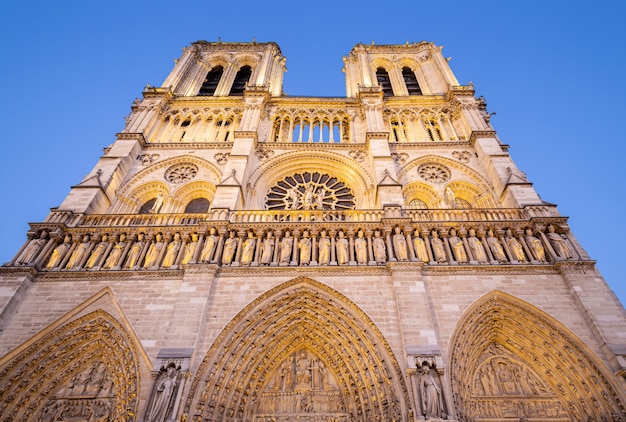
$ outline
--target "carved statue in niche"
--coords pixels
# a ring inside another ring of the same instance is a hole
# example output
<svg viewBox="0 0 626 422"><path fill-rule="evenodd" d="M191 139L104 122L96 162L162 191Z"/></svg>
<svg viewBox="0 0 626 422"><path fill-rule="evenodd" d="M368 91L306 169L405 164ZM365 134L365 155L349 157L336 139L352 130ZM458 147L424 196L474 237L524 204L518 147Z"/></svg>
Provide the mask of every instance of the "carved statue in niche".
<svg viewBox="0 0 626 422"><path fill-rule="evenodd" d="M331 242L326 233L326 230L322 230L318 243L319 252L318 261L320 265L328 265L330 261L330 250Z"/></svg>
<svg viewBox="0 0 626 422"><path fill-rule="evenodd" d="M406 261L408 258L406 240L399 226L396 226L394 230L395 232L393 238L393 242L395 254L398 261Z"/></svg>
<svg viewBox="0 0 626 422"><path fill-rule="evenodd" d="M156 381L149 407L146 413L145 422L161 422L172 416L171 414L176 397L177 389L179 385L180 371L173 362L170 362L166 368L162 368Z"/></svg>
<svg viewBox="0 0 626 422"><path fill-rule="evenodd" d="M502 245L498 239L494 235L493 231L489 230L487 234L487 238L486 240L492 253L495 260L501 263L507 262L507 258Z"/></svg>
<svg viewBox="0 0 626 422"><path fill-rule="evenodd" d="M420 396L422 408L422 413L426 420L431 419L443 418L443 405L441 389L436 378L433 374L428 364L424 364L421 369L420 380Z"/></svg>
<svg viewBox="0 0 626 422"><path fill-rule="evenodd" d="M162 192L159 192L157 196L153 205L149 211L149 213L154 214L155 214L159 213L164 201L164 197Z"/></svg>
<svg viewBox="0 0 626 422"><path fill-rule="evenodd" d="M303 209L306 210L311 210L314 205L314 187L311 183L305 188L305 192L303 194L302 199Z"/></svg>
<svg viewBox="0 0 626 422"><path fill-rule="evenodd" d="M563 259L570 259L574 257L571 251L569 246L563 237L559 234L555 232L554 226L550 224L548 227L548 232L546 235L553 247L556 253Z"/></svg>
<svg viewBox="0 0 626 422"><path fill-rule="evenodd" d="M225 240L222 256L222 264L226 265L230 265L232 263L237 246L237 240L235 237L235 231L230 231L229 237Z"/></svg>
<svg viewBox="0 0 626 422"><path fill-rule="evenodd" d="M439 263L443 263L447 262L446 256L444 248L443 241L438 237L438 233L434 229L431 233L431 244L435 261Z"/></svg>
<svg viewBox="0 0 626 422"><path fill-rule="evenodd" d="M249 266L254 258L254 254L256 243L256 239L253 231L248 231L246 240L242 243L242 251L240 264L243 266Z"/></svg>
<svg viewBox="0 0 626 422"><path fill-rule="evenodd" d="M419 230L415 229L413 233L413 242L414 250L417 260L423 262L428 262L429 260L425 242L420 236Z"/></svg>
<svg viewBox="0 0 626 422"><path fill-rule="evenodd" d="M216 234L216 230L213 226L209 232L207 236L202 250L200 256L200 262L210 262L213 257L214 251L216 247L218 241L218 237Z"/></svg>
<svg viewBox="0 0 626 422"><path fill-rule="evenodd" d="M43 245L45 245L48 234L46 231L42 231L39 238L31 240L16 261L18 265L26 265L32 262Z"/></svg>
<svg viewBox="0 0 626 422"><path fill-rule="evenodd" d="M260 265L270 265L272 261L274 249L274 239L271 230L267 232L267 233L265 238L262 243L261 248L261 252Z"/></svg>
<svg viewBox="0 0 626 422"><path fill-rule="evenodd" d="M91 253L89 258L85 264L85 268L90 269L94 267L106 250L109 243L107 234L103 234L101 241L98 243Z"/></svg>
<svg viewBox="0 0 626 422"><path fill-rule="evenodd" d="M545 250L542 243L538 238L533 235L532 229L528 228L526 230L526 242L532 253L536 261L542 262L546 262Z"/></svg>
<svg viewBox="0 0 626 422"><path fill-rule="evenodd" d="M280 265L288 265L290 261L293 245L294 238L291 235L289 231L286 231L281 241L280 246Z"/></svg>
<svg viewBox="0 0 626 422"><path fill-rule="evenodd" d="M525 262L526 258L524 252L523 247L513 235L511 229L506 229L506 236L505 240L514 259L520 262Z"/></svg>
<svg viewBox="0 0 626 422"><path fill-rule="evenodd" d="M175 233L174 239L168 244L165 256L162 263L162 267L169 268L174 265L179 252L182 245L181 237L179 233Z"/></svg>
<svg viewBox="0 0 626 422"><path fill-rule="evenodd" d="M311 240L308 231L305 230L302 237L298 243L298 247L300 251L300 265L309 265L311 258Z"/></svg>
<svg viewBox="0 0 626 422"><path fill-rule="evenodd" d="M356 260L359 265L363 265L367 264L367 242L364 236L363 230L360 229L357 234L357 238L355 240L354 245L355 243Z"/></svg>
<svg viewBox="0 0 626 422"><path fill-rule="evenodd" d="M387 248L384 240L380 235L380 230L376 230L374 233L374 240L373 238L372 243L374 250L374 259L377 264L384 264L387 260Z"/></svg>
<svg viewBox="0 0 626 422"><path fill-rule="evenodd" d="M66 235L63 243L57 246L53 251L46 265L46 268L50 269L58 266L63 258L65 254L70 248L72 239L70 235Z"/></svg>
<svg viewBox="0 0 626 422"><path fill-rule="evenodd" d="M181 264L185 265L192 261L193 258L198 245L198 236L196 233L192 233L191 236L191 242L187 243L185 246L185 248L181 262Z"/></svg>
<svg viewBox="0 0 626 422"><path fill-rule="evenodd" d="M143 249L145 245L144 236L143 232L137 235L137 240L133 244L128 254L126 261L125 268L133 269L139 266L139 260Z"/></svg>
<svg viewBox="0 0 626 422"><path fill-rule="evenodd" d="M458 237L455 229L451 229L450 232L449 242L456 260L457 262L462 263L468 263L468 258L462 240Z"/></svg>
<svg viewBox="0 0 626 422"><path fill-rule="evenodd" d="M88 249L90 244L89 239L89 235L84 235L81 243L79 243L72 253L66 265L65 269L79 269L81 261Z"/></svg>
<svg viewBox="0 0 626 422"><path fill-rule="evenodd" d="M121 256L125 249L126 245L126 235L121 233L119 240L112 248L108 256L102 265L102 268L106 269L110 269L119 264L118 262ZM115 237L111 240L115 241Z"/></svg>
<svg viewBox="0 0 626 422"><path fill-rule="evenodd" d="M336 241L336 247L337 261L339 265L346 265L349 260L348 248L349 244L348 239L346 239L343 231L339 231L337 240Z"/></svg>
<svg viewBox="0 0 626 422"><path fill-rule="evenodd" d="M146 255L145 260L143 267L148 268L159 265L157 261L164 246L162 234L158 233L156 236L155 242L151 244Z"/></svg>
<svg viewBox="0 0 626 422"><path fill-rule="evenodd" d="M473 256L475 261L482 263L487 263L488 259L485 251L480 239L477 238L474 230L470 228L469 232L469 236L467 240Z"/></svg>

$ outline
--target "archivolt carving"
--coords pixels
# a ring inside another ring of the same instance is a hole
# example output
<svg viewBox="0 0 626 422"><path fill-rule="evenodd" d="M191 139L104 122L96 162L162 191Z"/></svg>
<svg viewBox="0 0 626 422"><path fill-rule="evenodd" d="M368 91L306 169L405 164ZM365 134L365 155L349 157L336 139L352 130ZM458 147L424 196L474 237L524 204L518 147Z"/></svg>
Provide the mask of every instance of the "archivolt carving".
<svg viewBox="0 0 626 422"><path fill-rule="evenodd" d="M400 368L384 338L370 319L355 305L336 291L309 279L300 278L276 287L257 299L237 315L218 337L201 364L184 407L188 420L253 421L269 420L276 421L294 420L297 414L326 421L333 417L340 421L406 421L410 411L407 390Z"/></svg>
<svg viewBox="0 0 626 422"><path fill-rule="evenodd" d="M482 299L463 316L451 341L451 383L459 420L464 421L494 420L504 418L554 420L623 420L626 416L624 401L610 381L609 371L585 344L550 316L518 299L500 292L493 292Z"/></svg>
<svg viewBox="0 0 626 422"><path fill-rule="evenodd" d="M109 314L100 310L77 319L47 334L28 346L19 355L8 361L0 362L0 390L2 394L0 404L0 420L7 421L27 420L31 421L82 420L130 420L136 412L137 403L139 370L135 350L124 327Z"/></svg>
<svg viewBox="0 0 626 422"><path fill-rule="evenodd" d="M435 190L429 185L424 183L418 182L413 182L408 184L403 187L403 194L405 199L405 203L409 204L411 200L418 199L426 203L429 208L437 208L439 204L439 196Z"/></svg>

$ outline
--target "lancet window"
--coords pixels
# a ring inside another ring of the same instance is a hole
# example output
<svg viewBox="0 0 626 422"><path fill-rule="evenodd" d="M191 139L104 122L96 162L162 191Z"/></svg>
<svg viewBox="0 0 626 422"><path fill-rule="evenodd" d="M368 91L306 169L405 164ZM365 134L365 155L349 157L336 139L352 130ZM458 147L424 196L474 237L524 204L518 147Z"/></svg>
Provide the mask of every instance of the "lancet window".
<svg viewBox="0 0 626 422"><path fill-rule="evenodd" d="M242 96L246 85L250 78L252 71L250 66L245 65L240 68L236 75L232 86L229 95L232 96Z"/></svg>
<svg viewBox="0 0 626 422"><path fill-rule="evenodd" d="M328 143L345 143L350 142L350 125L347 116L334 116L323 113L310 115L300 116L279 116L275 118L272 128L272 133L269 138L276 142L282 142L309 143L313 142Z"/></svg>
<svg viewBox="0 0 626 422"><path fill-rule="evenodd" d="M224 70L222 66L217 66L208 72L202 85L198 93L199 96L213 96L215 93L218 84L223 74Z"/></svg>
<svg viewBox="0 0 626 422"><path fill-rule="evenodd" d="M378 67L376 70L376 76L379 86L382 88L384 96L393 96L393 91L389 74L388 74L387 70L382 67Z"/></svg>
<svg viewBox="0 0 626 422"><path fill-rule="evenodd" d="M434 112L430 110L417 114L410 110L398 110L386 109L385 114L390 133L389 138L390 142L432 142L464 140L465 136L459 134L453 120L450 112L445 110Z"/></svg>
<svg viewBox="0 0 626 422"><path fill-rule="evenodd" d="M412 69L408 67L403 67L402 72L403 78L409 95L422 95L422 92L418 83L415 73Z"/></svg>
<svg viewBox="0 0 626 422"><path fill-rule="evenodd" d="M232 141L233 137L232 132L237 129L240 117L237 112L226 113L222 114L216 110L213 112L209 111L201 114L195 111L182 113L178 111L175 111L165 117L150 138L150 142L159 142L163 143L172 142L227 142Z"/></svg>

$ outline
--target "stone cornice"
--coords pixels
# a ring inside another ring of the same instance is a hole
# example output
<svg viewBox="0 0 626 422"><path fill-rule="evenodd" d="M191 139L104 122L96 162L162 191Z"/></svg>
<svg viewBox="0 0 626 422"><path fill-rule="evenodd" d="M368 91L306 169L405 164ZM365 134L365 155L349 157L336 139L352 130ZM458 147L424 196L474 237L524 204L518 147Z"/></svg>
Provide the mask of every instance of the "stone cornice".
<svg viewBox="0 0 626 422"><path fill-rule="evenodd" d="M496 134L495 130L488 130L476 131L476 130L471 133L470 137L470 141L472 145L480 138L496 138Z"/></svg>

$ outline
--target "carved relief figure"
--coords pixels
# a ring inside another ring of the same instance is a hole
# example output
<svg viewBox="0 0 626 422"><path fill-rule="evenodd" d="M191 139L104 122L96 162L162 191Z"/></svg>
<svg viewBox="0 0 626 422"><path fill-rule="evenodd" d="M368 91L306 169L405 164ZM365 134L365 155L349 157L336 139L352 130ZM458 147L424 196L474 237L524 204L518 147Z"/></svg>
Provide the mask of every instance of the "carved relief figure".
<svg viewBox="0 0 626 422"><path fill-rule="evenodd" d="M71 242L72 240L71 235L66 235L63 243L55 247L45 267L45 268L49 269L57 267L59 265L65 254L71 247Z"/></svg>
<svg viewBox="0 0 626 422"><path fill-rule="evenodd" d="M444 263L447 261L443 243L441 239L438 237L438 233L434 229L431 233L431 244L435 261L439 263Z"/></svg>
<svg viewBox="0 0 626 422"><path fill-rule="evenodd" d="M200 257L200 262L210 262L213 257L213 254L218 241L218 237L216 234L216 230L213 226L209 232L206 238Z"/></svg>
<svg viewBox="0 0 626 422"><path fill-rule="evenodd" d="M429 260L428 254L424 240L420 236L419 230L415 229L413 233L413 242L414 250L417 260L423 262L428 262Z"/></svg>
<svg viewBox="0 0 626 422"><path fill-rule="evenodd" d="M560 258L567 259L573 258L573 255L571 251L569 246L563 237L559 234L555 232L554 226L550 224L548 227L548 232L546 235L553 247L555 251L559 256Z"/></svg>
<svg viewBox="0 0 626 422"><path fill-rule="evenodd" d="M311 372L310 363L306 352L304 351L300 353L296 362L296 388L311 388Z"/></svg>
<svg viewBox="0 0 626 422"><path fill-rule="evenodd" d="M42 230L40 237L36 239L32 239L20 255L16 261L20 265L26 265L32 262L36 256L40 249L46 242L47 232Z"/></svg>
<svg viewBox="0 0 626 422"><path fill-rule="evenodd" d="M367 243L362 230L358 230L357 237L355 240L355 244L356 260L359 265L367 264Z"/></svg>
<svg viewBox="0 0 626 422"><path fill-rule="evenodd" d="M343 231L339 231L337 240L336 241L336 247L337 261L339 265L345 265L349 262L348 246L349 244L348 239L346 239Z"/></svg>
<svg viewBox="0 0 626 422"><path fill-rule="evenodd" d="M198 236L196 233L192 233L191 238L191 242L187 243L185 246L185 248L181 262L184 265L189 263L193 258L198 245Z"/></svg>
<svg viewBox="0 0 626 422"><path fill-rule="evenodd" d="M66 265L66 269L75 269L79 268L82 259L88 249L90 244L89 241L89 235L84 235L81 243L76 247Z"/></svg>
<svg viewBox="0 0 626 422"><path fill-rule="evenodd" d="M305 230L302 237L298 243L298 247L300 251L300 265L307 265L310 263L311 255L311 240L309 237L309 233Z"/></svg>
<svg viewBox="0 0 626 422"><path fill-rule="evenodd" d="M290 261L293 245L293 237L291 237L290 232L286 231L280 245L280 265L288 265Z"/></svg>
<svg viewBox="0 0 626 422"><path fill-rule="evenodd" d="M381 236L380 232L381 231L377 230L374 232L373 245L374 258L377 264L385 264L387 259L386 254L386 248L384 240Z"/></svg>
<svg viewBox="0 0 626 422"><path fill-rule="evenodd" d="M96 246L93 250L90 256L85 265L85 268L90 269L94 267L97 263L106 250L109 244L107 234L103 234L101 241Z"/></svg>
<svg viewBox="0 0 626 422"><path fill-rule="evenodd" d="M318 261L320 265L328 265L330 261L330 247L331 241L327 236L325 230L322 230L318 244L319 252Z"/></svg>
<svg viewBox="0 0 626 422"><path fill-rule="evenodd" d="M146 420L148 422L160 422L165 421L174 399L175 399L175 393L178 381L178 372L174 363L170 363L164 371L162 371L157 380L156 388L153 394L152 402L150 407L148 410Z"/></svg>
<svg viewBox="0 0 626 422"><path fill-rule="evenodd" d="M270 265L272 261L274 249L274 239L270 230L266 236L262 243L262 247L260 263L262 265Z"/></svg>
<svg viewBox="0 0 626 422"><path fill-rule="evenodd" d="M162 234L158 233L156 236L155 242L151 244L146 255L144 264L143 268L148 268L159 265L157 261L164 246L162 239Z"/></svg>
<svg viewBox="0 0 626 422"><path fill-rule="evenodd" d="M125 268L135 268L139 266L139 260L143 249L145 245L144 237L144 233L139 233L136 240L133 244L128 254L126 261Z"/></svg>
<svg viewBox="0 0 626 422"><path fill-rule="evenodd" d="M520 262L525 262L526 258L524 252L523 247L513 235L511 229L507 229L506 236L505 240L514 259Z"/></svg>
<svg viewBox="0 0 626 422"><path fill-rule="evenodd" d="M456 260L457 262L462 263L467 263L468 259L462 240L458 237L455 229L451 229L450 232L449 242Z"/></svg>
<svg viewBox="0 0 626 422"><path fill-rule="evenodd" d="M256 244L256 239L253 231L248 231L246 240L243 242L242 249L241 260L240 264L244 266L249 266L254 258L254 252Z"/></svg>
<svg viewBox="0 0 626 422"><path fill-rule="evenodd" d="M487 263L488 259L485 251L480 239L477 238L474 230L470 228L469 232L469 236L467 240L473 256L475 260L480 263Z"/></svg>
<svg viewBox="0 0 626 422"><path fill-rule="evenodd" d="M440 418L442 417L442 409L441 390L435 378L432 374L428 365L423 365L422 372L420 379L420 388L422 407L422 412L425 418L425 419Z"/></svg>
<svg viewBox="0 0 626 422"><path fill-rule="evenodd" d="M405 237L400 228L397 225L394 229L395 233L393 237L393 242L396 258L399 261L405 261L408 259L407 246Z"/></svg>
<svg viewBox="0 0 626 422"><path fill-rule="evenodd" d="M533 235L532 229L528 228L526 230L526 242L534 257L536 261L542 262L546 262L545 250L541 241Z"/></svg>
<svg viewBox="0 0 626 422"><path fill-rule="evenodd" d="M235 231L230 231L229 237L225 240L222 256L222 264L227 265L231 264L236 250L237 244L237 240L235 237Z"/></svg>
<svg viewBox="0 0 626 422"><path fill-rule="evenodd" d="M489 230L487 234L487 238L486 240L489 247L493 255L494 259L501 263L507 262L507 258L502 245L498 239L494 235L493 231Z"/></svg>
<svg viewBox="0 0 626 422"><path fill-rule="evenodd" d="M168 268L174 265L179 252L182 245L181 237L179 233L175 233L174 240L168 244L166 254L164 258L162 263L162 267Z"/></svg>
<svg viewBox="0 0 626 422"><path fill-rule="evenodd" d="M102 268L109 269L115 267L113 266L119 265L119 261L121 256L124 251L126 246L126 241L125 243L126 235L121 233L119 240L113 247Z"/></svg>

